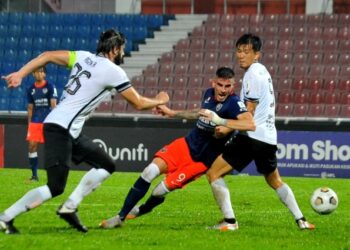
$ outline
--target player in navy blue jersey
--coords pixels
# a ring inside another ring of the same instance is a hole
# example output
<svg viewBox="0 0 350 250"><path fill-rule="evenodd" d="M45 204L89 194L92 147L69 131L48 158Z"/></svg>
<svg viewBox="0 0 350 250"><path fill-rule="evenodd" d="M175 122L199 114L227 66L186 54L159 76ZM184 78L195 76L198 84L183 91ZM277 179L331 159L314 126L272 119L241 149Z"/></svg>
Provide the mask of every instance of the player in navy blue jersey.
<svg viewBox="0 0 350 250"><path fill-rule="evenodd" d="M43 127L43 123L46 117L52 109L56 106L57 102L57 91L53 83L48 82L45 80L46 76L46 72L45 67L41 67L34 71L33 74L35 81L27 90L27 98L28 104L27 108L28 114L28 128L26 140L28 141L29 146L28 150L29 154L28 153L30 167L32 171L32 177L28 180L33 181L39 181L37 172L38 166L38 155L37 151L38 147L38 143L44 143Z"/></svg>
<svg viewBox="0 0 350 250"><path fill-rule="evenodd" d="M122 208L118 215L102 222L99 227L106 228L120 227L126 218L133 218L149 212L155 207L164 202L166 193L183 187L187 184L204 174L219 154L235 129L244 130L255 130L255 124L252 117L239 97L233 94L234 76L233 69L222 67L217 70L215 79L212 79L212 88L207 89L204 95L201 106L207 112L214 111L222 117L235 119L235 125L229 129L224 126L218 126L199 117L199 110L178 111L172 110L164 105L159 107L160 112L165 116L190 119L198 119L196 125L189 133L186 137L182 137L175 140L158 151L155 155L152 162L145 168L141 175L130 190ZM147 192L152 181L161 174L166 174L166 178L154 188L150 197L145 204L139 206L135 206L140 199L142 199Z"/></svg>

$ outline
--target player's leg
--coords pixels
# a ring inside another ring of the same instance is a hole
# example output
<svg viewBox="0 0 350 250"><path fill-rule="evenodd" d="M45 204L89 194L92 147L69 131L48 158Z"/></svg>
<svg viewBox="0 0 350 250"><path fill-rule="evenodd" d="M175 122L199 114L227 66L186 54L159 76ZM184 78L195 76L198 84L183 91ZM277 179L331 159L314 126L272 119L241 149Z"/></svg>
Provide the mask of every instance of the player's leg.
<svg viewBox="0 0 350 250"><path fill-rule="evenodd" d="M28 149L29 153L28 154L29 160L29 164L32 171L32 176L30 179L30 181L38 181L38 176L37 172L38 166L38 152L37 154L38 143L34 141L29 141L28 144Z"/></svg>
<svg viewBox="0 0 350 250"><path fill-rule="evenodd" d="M103 220L100 224L100 228L111 228L121 226L123 222L131 211L134 211L135 217L137 216L139 211L136 205L144 196L148 191L152 181L160 175L167 172L167 164L162 158L156 157L143 171L140 177L136 181L129 191L126 197L122 207L117 216L112 217L106 220Z"/></svg>
<svg viewBox="0 0 350 250"><path fill-rule="evenodd" d="M300 229L314 229L314 225L308 222L307 222L300 209L296 200L293 192L287 184L282 181L281 177L277 168L277 161L276 154L277 148L276 146L267 144L262 142L254 141L253 151L254 151L255 162L257 167L258 172L264 174L265 179L268 185L276 191L276 193L283 204L288 208L295 218L296 222Z"/></svg>

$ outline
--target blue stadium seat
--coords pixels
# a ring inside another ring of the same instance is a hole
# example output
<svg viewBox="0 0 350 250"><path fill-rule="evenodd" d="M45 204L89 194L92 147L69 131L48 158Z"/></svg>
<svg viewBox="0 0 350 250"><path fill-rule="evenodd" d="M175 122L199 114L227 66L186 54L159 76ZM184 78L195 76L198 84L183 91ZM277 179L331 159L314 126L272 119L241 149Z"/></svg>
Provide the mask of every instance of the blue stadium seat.
<svg viewBox="0 0 350 250"><path fill-rule="evenodd" d="M18 39L15 37L11 36L7 36L5 42L7 50L8 49L16 49L18 45Z"/></svg>
<svg viewBox="0 0 350 250"><path fill-rule="evenodd" d="M21 50L19 54L17 56L18 62L23 63L25 63L32 59L32 51L31 49L27 50L28 49L25 49Z"/></svg>
<svg viewBox="0 0 350 250"><path fill-rule="evenodd" d="M57 70L59 66L58 66L54 64L47 64L46 67L46 74L49 75L55 75L57 74Z"/></svg>
<svg viewBox="0 0 350 250"><path fill-rule="evenodd" d="M34 37L35 31L35 25L23 25L21 29L22 30L21 33L22 36L30 37Z"/></svg>
<svg viewBox="0 0 350 250"><path fill-rule="evenodd" d="M4 51L3 58L7 61L5 62L12 63L16 63L17 61L17 50L13 49L7 49Z"/></svg>
<svg viewBox="0 0 350 250"><path fill-rule="evenodd" d="M47 31L47 36L48 38L53 37L59 38L64 37L68 36L67 35L66 30L62 27L64 26L58 25L52 25L54 26L49 26L48 33Z"/></svg>
<svg viewBox="0 0 350 250"><path fill-rule="evenodd" d="M47 38L46 43L45 50L56 50L60 49L60 39L53 37L49 38Z"/></svg>
<svg viewBox="0 0 350 250"><path fill-rule="evenodd" d="M49 23L46 25L63 25L63 18L64 18L63 14L50 14L49 19Z"/></svg>
<svg viewBox="0 0 350 250"><path fill-rule="evenodd" d="M8 22L8 12L0 12L0 24L7 24Z"/></svg>
<svg viewBox="0 0 350 250"><path fill-rule="evenodd" d="M26 103L24 99L25 98L10 98L9 101L9 110L12 111L25 111L26 109Z"/></svg>
<svg viewBox="0 0 350 250"><path fill-rule="evenodd" d="M80 39L81 38L85 39L90 38L90 26L88 25L79 25L76 30L76 37Z"/></svg>
<svg viewBox="0 0 350 250"><path fill-rule="evenodd" d="M75 24L82 25L90 25L91 23L92 14L87 13L77 14L77 19Z"/></svg>
<svg viewBox="0 0 350 250"><path fill-rule="evenodd" d="M19 38L18 47L20 50L25 50L23 49L30 50L32 49L32 39L31 37L27 37L23 36L24 37Z"/></svg>
<svg viewBox="0 0 350 250"><path fill-rule="evenodd" d="M144 15L140 14L138 15L134 15L133 20L133 24L134 28L136 26L147 26L148 20L148 15Z"/></svg>
<svg viewBox="0 0 350 250"><path fill-rule="evenodd" d="M147 24L148 27L154 29L159 29L161 25L162 26L164 22L163 17L163 15L148 15Z"/></svg>
<svg viewBox="0 0 350 250"><path fill-rule="evenodd" d="M90 44L88 39L77 39L74 47L75 47L76 50L85 50L90 51Z"/></svg>
<svg viewBox="0 0 350 250"><path fill-rule="evenodd" d="M145 26L134 26L132 34L132 40L137 41L144 41L147 36L148 32L147 27Z"/></svg>
<svg viewBox="0 0 350 250"><path fill-rule="evenodd" d="M41 13L36 13L35 18L35 25L49 25L50 23L50 16L51 14L44 12L39 12Z"/></svg>
<svg viewBox="0 0 350 250"><path fill-rule="evenodd" d="M20 23L24 24L25 25L35 25L36 23L36 15L34 13L28 12L30 13L23 13L22 17L22 21Z"/></svg>
<svg viewBox="0 0 350 250"><path fill-rule="evenodd" d="M66 38L62 38L60 44L56 49L58 48L61 49L70 50L74 48L75 44L75 39L72 39L68 37L64 37Z"/></svg>
<svg viewBox="0 0 350 250"><path fill-rule="evenodd" d="M18 37L21 35L21 27L22 29L21 25L12 24L8 26L8 32L7 36Z"/></svg>
<svg viewBox="0 0 350 250"><path fill-rule="evenodd" d="M32 49L35 50L44 50L44 49L46 46L46 39L39 37L34 37L32 41Z"/></svg>
<svg viewBox="0 0 350 250"><path fill-rule="evenodd" d="M120 15L114 14L107 14L105 17L105 24L106 28L115 28L119 26L120 26L120 21L119 23Z"/></svg>
<svg viewBox="0 0 350 250"><path fill-rule="evenodd" d="M120 27L119 31L124 34L124 36L127 38L125 39L132 40L133 40L133 27L131 26L123 26L121 27Z"/></svg>
<svg viewBox="0 0 350 250"><path fill-rule="evenodd" d="M9 98L5 97L1 97L0 95L0 110L5 111L7 111L9 108Z"/></svg>
<svg viewBox="0 0 350 250"><path fill-rule="evenodd" d="M10 12L8 15L8 23L11 24L18 24L22 23L23 13L15 12Z"/></svg>
<svg viewBox="0 0 350 250"><path fill-rule="evenodd" d="M0 37L2 38L8 35L8 27L6 23L2 23L1 21L0 26Z"/></svg>
<svg viewBox="0 0 350 250"><path fill-rule="evenodd" d="M93 26L104 26L105 24L105 19L106 15L104 14L95 14L91 16L90 24L88 25ZM85 25L84 23L83 25Z"/></svg>
<svg viewBox="0 0 350 250"><path fill-rule="evenodd" d="M39 26L35 26L34 31L33 37L35 38L37 37L46 38L48 35L49 27L51 26L45 25L37 25Z"/></svg>
<svg viewBox="0 0 350 250"><path fill-rule="evenodd" d="M134 15L132 14L121 14L119 19L119 23L118 26L132 26L133 24Z"/></svg>
<svg viewBox="0 0 350 250"><path fill-rule="evenodd" d="M33 48L32 52L32 56L33 58L39 56L40 54L44 52L44 50L42 49L36 49L34 50Z"/></svg>

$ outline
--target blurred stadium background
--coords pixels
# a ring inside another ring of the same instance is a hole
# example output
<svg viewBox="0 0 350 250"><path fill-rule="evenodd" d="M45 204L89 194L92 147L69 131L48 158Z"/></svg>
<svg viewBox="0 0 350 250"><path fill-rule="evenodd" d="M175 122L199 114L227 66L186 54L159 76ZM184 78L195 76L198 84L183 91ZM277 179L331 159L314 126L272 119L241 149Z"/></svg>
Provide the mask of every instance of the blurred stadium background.
<svg viewBox="0 0 350 250"><path fill-rule="evenodd" d="M277 105L277 125L280 130L343 132L349 131L350 115L350 1L343 0L206 0L204 5L201 0L88 0L84 1L72 0L0 0L0 74L5 75L19 68L31 58L46 50L65 49L77 49L94 51L99 34L102 30L112 27L124 33L128 40L124 67L134 86L143 94L151 96L160 89L168 91L171 96L170 106L175 109L195 108L199 106L202 91L208 87L208 81L213 75L218 66L229 66L234 68L237 76L235 89L238 94L243 73L235 63L234 46L236 39L243 33L250 32L258 34L263 40L263 51L262 61L271 73L275 89ZM26 111L26 88L34 79L29 76L21 87L14 89L7 89L4 80L0 81L0 123L11 125L21 123L25 125ZM149 112L146 116L135 110L117 97L112 95L99 106L94 115L96 123L111 123L114 117L130 122L137 127L150 126L139 121L146 117L154 121L157 127L162 127L163 121L159 122ZM55 84L61 94L69 73L66 69L50 65L47 69L47 79ZM347 142L347 148L341 152L347 165L350 158L350 150ZM175 124L187 129L193 124ZM164 126L168 128L174 128L168 120ZM349 133L343 133L344 137L349 138Z"/></svg>

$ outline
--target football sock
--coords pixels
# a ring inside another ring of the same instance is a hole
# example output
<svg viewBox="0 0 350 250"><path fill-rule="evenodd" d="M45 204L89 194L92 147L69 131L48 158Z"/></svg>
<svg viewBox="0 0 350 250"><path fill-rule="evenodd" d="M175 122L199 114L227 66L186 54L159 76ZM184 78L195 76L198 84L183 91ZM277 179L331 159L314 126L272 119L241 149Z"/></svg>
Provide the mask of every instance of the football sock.
<svg viewBox="0 0 350 250"><path fill-rule="evenodd" d="M233 219L236 217L235 216L231 203L230 193L228 187L227 187L223 178L219 178L211 183L211 188L216 201L220 208L220 209L224 216L226 222L226 219Z"/></svg>
<svg viewBox="0 0 350 250"><path fill-rule="evenodd" d="M294 195L292 190L290 188L286 183L283 183L282 186L276 189L276 192L282 202L286 205L293 215L295 219L299 219L303 217L303 215L301 211L300 210Z"/></svg>
<svg viewBox="0 0 350 250"><path fill-rule="evenodd" d="M65 207L69 209L76 209L85 196L86 196L96 189L101 183L111 175L109 172L102 168L98 169L93 168L85 174L78 185L75 189L71 194L68 199L64 204Z"/></svg>
<svg viewBox="0 0 350 250"><path fill-rule="evenodd" d="M119 213L118 213L121 219L121 220L125 220L126 216L137 203L140 199L142 199L147 192L150 186L150 183L144 180L143 177L139 177L137 181L136 181L131 189L130 189L128 194L125 200L122 208Z"/></svg>
<svg viewBox="0 0 350 250"><path fill-rule="evenodd" d="M37 152L32 152L34 153L29 153L29 162L32 172L32 176L33 176L37 177L38 161L38 156Z"/></svg>
<svg viewBox="0 0 350 250"><path fill-rule="evenodd" d="M139 213L140 215L145 214L150 212L157 206L163 203L165 199L165 197L163 196L159 197L152 195L151 195L146 202L139 207Z"/></svg>
<svg viewBox="0 0 350 250"><path fill-rule="evenodd" d="M51 192L50 191L47 185L43 185L45 186L38 187L29 191L20 199L16 202L10 207L4 211L4 215L5 215L7 221L14 219L17 216L22 213L30 210L35 208L39 206L44 202L52 198Z"/></svg>

